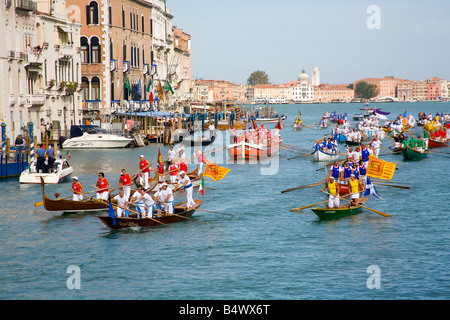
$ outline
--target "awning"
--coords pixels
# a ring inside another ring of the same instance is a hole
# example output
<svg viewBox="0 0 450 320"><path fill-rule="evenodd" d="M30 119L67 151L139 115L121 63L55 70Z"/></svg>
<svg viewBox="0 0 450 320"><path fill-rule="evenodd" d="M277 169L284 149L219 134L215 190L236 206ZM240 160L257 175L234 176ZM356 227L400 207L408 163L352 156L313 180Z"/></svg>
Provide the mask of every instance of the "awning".
<svg viewBox="0 0 450 320"><path fill-rule="evenodd" d="M68 26L60 25L57 26L57 27L59 31L61 31L67 33L71 33L71 31Z"/></svg>

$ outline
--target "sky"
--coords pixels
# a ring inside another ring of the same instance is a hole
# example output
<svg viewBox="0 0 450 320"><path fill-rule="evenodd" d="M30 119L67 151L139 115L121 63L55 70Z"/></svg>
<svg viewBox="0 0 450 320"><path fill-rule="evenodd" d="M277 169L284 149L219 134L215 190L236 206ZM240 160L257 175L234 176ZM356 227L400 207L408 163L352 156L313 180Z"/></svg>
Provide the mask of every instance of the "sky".
<svg viewBox="0 0 450 320"><path fill-rule="evenodd" d="M412 80L422 80L433 75L450 81L450 0L393 0L389 1L341 0L280 0L276 1L258 0L167 0L167 6L174 16L172 24L192 36L191 64L193 78L225 80L245 85L252 71L261 70L267 73L272 84L296 81L303 68L310 77L314 66L319 68L321 83L346 84L362 78L392 76ZM374 5L378 7L378 11L368 10Z"/></svg>

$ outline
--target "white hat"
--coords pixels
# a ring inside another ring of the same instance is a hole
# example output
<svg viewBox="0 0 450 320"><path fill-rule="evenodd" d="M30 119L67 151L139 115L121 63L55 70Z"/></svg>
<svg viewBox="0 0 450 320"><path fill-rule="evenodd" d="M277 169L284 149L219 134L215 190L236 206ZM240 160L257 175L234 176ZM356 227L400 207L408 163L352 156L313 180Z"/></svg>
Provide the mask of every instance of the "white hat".
<svg viewBox="0 0 450 320"><path fill-rule="evenodd" d="M184 172L183 170L178 173L180 174L178 175L185 174L185 170Z"/></svg>
<svg viewBox="0 0 450 320"><path fill-rule="evenodd" d="M74 175L73 180L77 180L78 182L78 178L79 177L75 176Z"/></svg>
<svg viewBox="0 0 450 320"><path fill-rule="evenodd" d="M143 158L144 156L145 155L141 155L139 156Z"/></svg>
<svg viewBox="0 0 450 320"><path fill-rule="evenodd" d="M161 187L168 186L167 183L163 182L165 183L162 183Z"/></svg>

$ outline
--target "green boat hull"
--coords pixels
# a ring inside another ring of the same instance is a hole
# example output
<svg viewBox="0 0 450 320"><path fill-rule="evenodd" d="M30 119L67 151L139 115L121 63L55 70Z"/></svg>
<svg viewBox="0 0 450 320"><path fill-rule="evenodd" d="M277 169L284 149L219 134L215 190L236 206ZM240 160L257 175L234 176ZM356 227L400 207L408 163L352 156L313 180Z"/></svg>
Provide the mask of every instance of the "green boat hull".
<svg viewBox="0 0 450 320"><path fill-rule="evenodd" d="M427 158L428 154L427 152L419 152L407 147L402 150L402 153L404 160L421 160L425 158Z"/></svg>
<svg viewBox="0 0 450 320"><path fill-rule="evenodd" d="M319 218L320 219L324 220L337 219L359 213L362 211L362 207L358 206L358 207L345 208L333 209L315 208L311 209Z"/></svg>

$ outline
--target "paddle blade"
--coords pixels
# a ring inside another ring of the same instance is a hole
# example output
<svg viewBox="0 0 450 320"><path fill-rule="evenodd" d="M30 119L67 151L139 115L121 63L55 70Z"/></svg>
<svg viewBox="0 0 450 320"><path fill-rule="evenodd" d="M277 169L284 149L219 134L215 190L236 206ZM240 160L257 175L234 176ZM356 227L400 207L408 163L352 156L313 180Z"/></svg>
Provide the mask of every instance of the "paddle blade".
<svg viewBox="0 0 450 320"><path fill-rule="evenodd" d="M43 205L45 203L41 202L38 202L33 205L36 207L38 207Z"/></svg>

